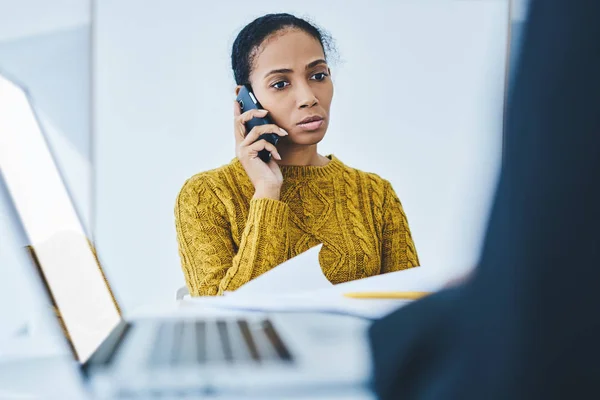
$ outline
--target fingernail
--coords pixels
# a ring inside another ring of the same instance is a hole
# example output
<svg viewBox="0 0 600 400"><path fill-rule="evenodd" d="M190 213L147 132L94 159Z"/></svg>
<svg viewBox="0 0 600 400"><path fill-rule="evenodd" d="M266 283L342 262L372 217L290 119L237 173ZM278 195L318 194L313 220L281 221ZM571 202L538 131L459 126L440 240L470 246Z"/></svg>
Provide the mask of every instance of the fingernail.
<svg viewBox="0 0 600 400"><path fill-rule="evenodd" d="M257 111L262 114L265 114L269 111L265 109L260 109L262 110Z"/></svg>
<svg viewBox="0 0 600 400"><path fill-rule="evenodd" d="M275 156L276 159L281 160L281 156L277 154Z"/></svg>
<svg viewBox="0 0 600 400"><path fill-rule="evenodd" d="M282 128L280 128L280 130L284 135L288 135L288 133Z"/></svg>

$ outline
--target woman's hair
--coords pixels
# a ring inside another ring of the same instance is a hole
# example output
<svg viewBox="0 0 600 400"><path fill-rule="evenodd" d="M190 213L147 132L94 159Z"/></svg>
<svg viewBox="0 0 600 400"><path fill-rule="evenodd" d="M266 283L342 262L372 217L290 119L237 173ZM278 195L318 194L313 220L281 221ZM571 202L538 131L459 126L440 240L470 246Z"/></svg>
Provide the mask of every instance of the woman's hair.
<svg viewBox="0 0 600 400"><path fill-rule="evenodd" d="M236 84L241 85L248 83L256 51L266 38L273 34L283 30L292 28L301 30L318 40L322 47L327 60L330 51L334 51L333 41L330 35L317 27L306 20L287 13L278 13L274 14L268 14L258 18L248 24L240 31L233 44L232 48L231 59L232 67Z"/></svg>

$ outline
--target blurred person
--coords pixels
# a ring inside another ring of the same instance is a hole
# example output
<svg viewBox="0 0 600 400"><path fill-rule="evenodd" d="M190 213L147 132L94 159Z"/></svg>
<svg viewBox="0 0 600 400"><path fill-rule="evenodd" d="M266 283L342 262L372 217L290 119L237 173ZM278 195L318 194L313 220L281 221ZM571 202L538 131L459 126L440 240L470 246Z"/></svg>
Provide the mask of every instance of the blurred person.
<svg viewBox="0 0 600 400"><path fill-rule="evenodd" d="M515 80L508 103L504 162L479 264L471 277L461 284L435 293L400 309L373 324L370 331L374 368L374 389L380 399L461 399L561 399L598 398L600 373L600 295L597 286L600 281L600 188L600 22L600 1L537 0L531 4Z"/></svg>

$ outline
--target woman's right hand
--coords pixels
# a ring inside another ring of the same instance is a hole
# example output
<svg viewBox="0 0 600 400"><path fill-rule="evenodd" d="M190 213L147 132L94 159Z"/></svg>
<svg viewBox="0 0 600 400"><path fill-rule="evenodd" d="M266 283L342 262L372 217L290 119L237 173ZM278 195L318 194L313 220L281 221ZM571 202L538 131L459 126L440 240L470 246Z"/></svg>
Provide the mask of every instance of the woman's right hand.
<svg viewBox="0 0 600 400"><path fill-rule="evenodd" d="M282 160L275 146L263 139L256 141L261 134L268 133L275 133L282 137L287 135L287 132L275 125L271 124L254 127L249 133L246 130L245 123L256 117L260 118L265 117L269 112L265 110L249 110L241 114L241 109L239 103L234 100L234 130L236 145L236 156L240 161L255 188L255 198L262 197L267 197L279 200L280 190L283 182L283 178L278 165L273 159ZM270 152L272 156L267 164L258 157L258 152L264 149Z"/></svg>

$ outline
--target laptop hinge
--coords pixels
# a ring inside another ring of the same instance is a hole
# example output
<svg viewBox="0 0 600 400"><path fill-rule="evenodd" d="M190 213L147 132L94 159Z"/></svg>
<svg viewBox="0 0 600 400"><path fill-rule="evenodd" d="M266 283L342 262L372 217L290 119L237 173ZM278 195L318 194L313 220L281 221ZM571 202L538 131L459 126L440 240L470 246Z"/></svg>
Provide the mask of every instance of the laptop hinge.
<svg viewBox="0 0 600 400"><path fill-rule="evenodd" d="M129 332L132 324L121 319L119 323L104 340L98 348L86 362L82 364L82 371L86 374L91 367L100 367L109 365L113 361L114 357L118 351L126 336Z"/></svg>

